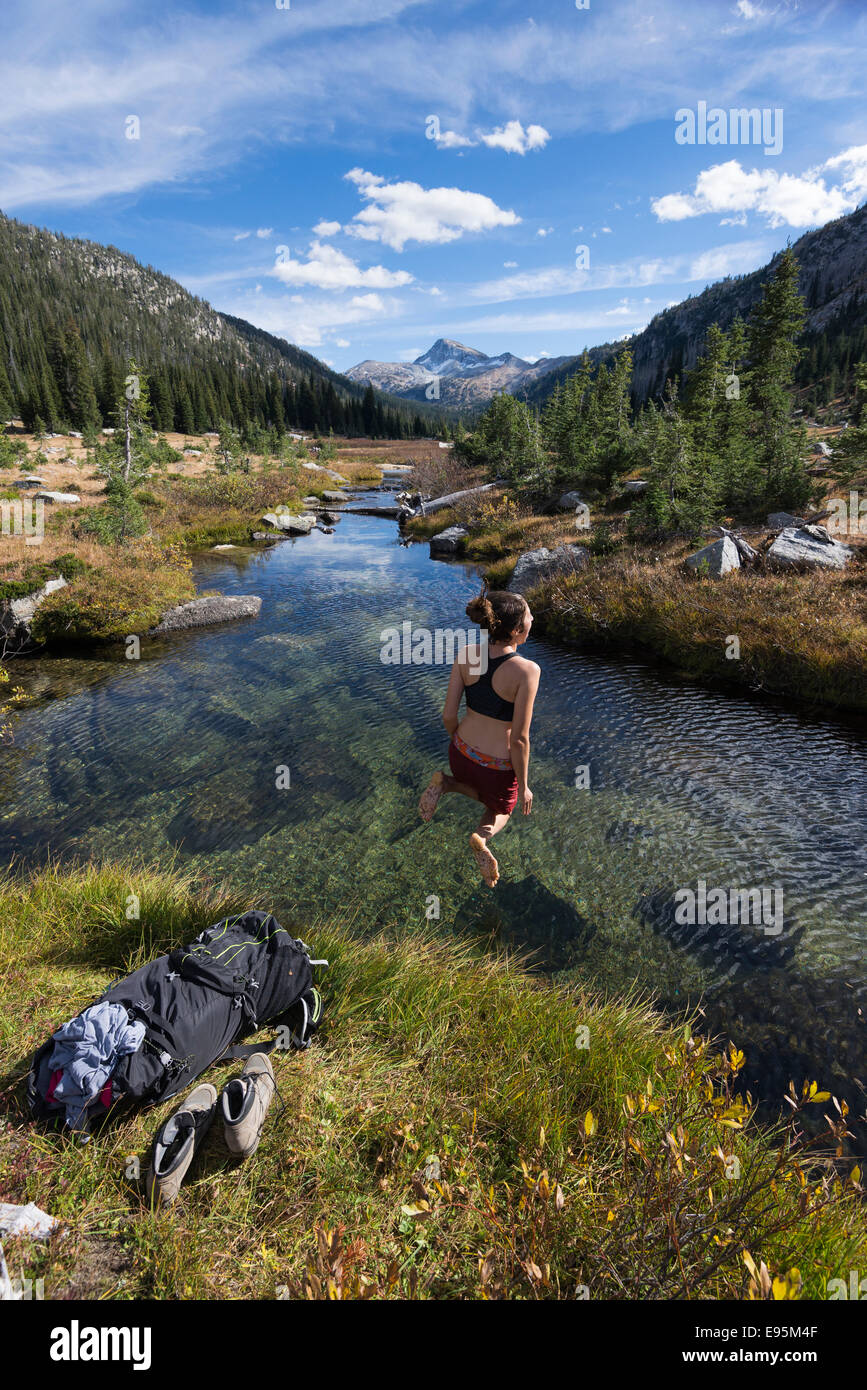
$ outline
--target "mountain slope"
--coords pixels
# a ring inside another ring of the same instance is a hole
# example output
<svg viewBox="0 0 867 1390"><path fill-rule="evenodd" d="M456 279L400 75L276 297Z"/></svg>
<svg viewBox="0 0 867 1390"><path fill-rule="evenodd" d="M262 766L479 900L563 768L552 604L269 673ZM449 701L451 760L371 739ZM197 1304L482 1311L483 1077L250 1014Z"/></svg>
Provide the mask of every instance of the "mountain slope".
<svg viewBox="0 0 867 1390"><path fill-rule="evenodd" d="M438 401L449 408L472 409L485 403L498 392L506 391L512 394L523 394L527 388L568 359L544 359L532 364L508 352L492 357L450 339L441 338L426 352L409 364L367 360L350 369L345 375L353 382L367 384L398 397L418 401Z"/></svg>
<svg viewBox="0 0 867 1390"><path fill-rule="evenodd" d="M799 286L806 302L807 316L799 383L812 386L833 371L845 373L859 356L867 356L867 205L802 236L792 247L800 266ZM714 322L727 329L737 315L746 318L774 271L781 253L777 253L766 266L746 275L724 279L655 316L643 331L620 343L606 343L588 350L593 362L608 362L627 345L634 357L633 394L637 404L662 393L667 378L692 368L701 350L708 327ZM558 383L577 370L579 357L562 360L554 371L526 391L529 401L543 404Z"/></svg>
<svg viewBox="0 0 867 1390"><path fill-rule="evenodd" d="M60 413L71 423L68 403L64 404L61 360L74 359L83 371L88 364L101 415L104 420L132 357L151 380L155 410L161 427L191 430L216 426L222 417L239 425L250 421L367 433L372 413L375 424L400 419L399 433L412 427L419 410L381 396L365 410L363 388L332 371L312 355L243 321L220 313L167 276L114 248L26 225L0 215L0 402L15 413L40 417L46 425ZM432 420L434 413L429 406L420 412Z"/></svg>

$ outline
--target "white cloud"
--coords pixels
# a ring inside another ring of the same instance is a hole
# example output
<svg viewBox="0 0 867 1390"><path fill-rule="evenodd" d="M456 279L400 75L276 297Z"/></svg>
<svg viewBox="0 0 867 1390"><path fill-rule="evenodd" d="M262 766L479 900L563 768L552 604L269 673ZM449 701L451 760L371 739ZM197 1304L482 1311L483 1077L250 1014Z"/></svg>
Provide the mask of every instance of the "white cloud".
<svg viewBox="0 0 867 1390"><path fill-rule="evenodd" d="M853 210L867 194L867 145L851 147L800 176L780 173L773 169L747 170L735 159L713 166L699 174L692 194L672 193L651 201L652 210L660 221L678 221L711 213L726 213L725 222L743 224L747 212L754 212L766 218L772 228L784 225L799 227L821 224ZM838 184L826 183L826 174L843 175Z"/></svg>
<svg viewBox="0 0 867 1390"><path fill-rule="evenodd" d="M306 286L329 290L335 290L365 287L376 289L396 288L413 282L414 278L408 271L391 271L382 266L374 266L364 269L354 260L337 248L318 241L312 241L306 260L293 259L287 248L277 248L284 255L278 257L271 274L288 286Z"/></svg>
<svg viewBox="0 0 867 1390"><path fill-rule="evenodd" d="M770 242L752 240L726 244L697 253L679 253L666 258L634 258L618 263L599 264L592 262L589 270L578 270L565 266L555 265L476 284L467 291L468 298L489 303L500 303L518 299L543 299L568 294L617 288L635 288L669 282L692 283L748 272L769 259L775 246Z"/></svg>
<svg viewBox="0 0 867 1390"><path fill-rule="evenodd" d="M435 141L438 146L446 149L472 147L477 143L470 138L451 130L447 130L435 135Z"/></svg>
<svg viewBox="0 0 867 1390"><path fill-rule="evenodd" d="M503 263L505 269L514 269L518 268L518 262L514 261L507 261Z"/></svg>
<svg viewBox="0 0 867 1390"><path fill-rule="evenodd" d="M320 220L313 229L314 233L317 237L329 237L337 234L341 229L341 223L337 221Z"/></svg>
<svg viewBox="0 0 867 1390"><path fill-rule="evenodd" d="M235 235L233 239L237 242L248 238L252 234L248 231L244 231L239 233Z"/></svg>
<svg viewBox="0 0 867 1390"><path fill-rule="evenodd" d="M530 151L544 148L550 138L549 132L542 125L531 124L525 130L520 121L513 120L487 134L481 133L481 141L490 148L498 148L510 153L516 153L523 156Z"/></svg>
<svg viewBox="0 0 867 1390"><path fill-rule="evenodd" d="M543 228L545 227L537 229L537 235L541 238L545 238L554 233L554 227Z"/></svg>
<svg viewBox="0 0 867 1390"><path fill-rule="evenodd" d="M318 348L326 341L331 342L335 334L345 334L347 327L359 325L366 335L375 323L402 316L403 307L399 301L374 293L346 296L323 296L310 298L304 295L287 296L281 293L269 296L241 294L219 306L227 312L245 319L270 332L308 348Z"/></svg>
<svg viewBox="0 0 867 1390"><path fill-rule="evenodd" d="M351 342L344 338L337 338L336 341L336 347L343 349L347 349L351 346Z"/></svg>
<svg viewBox="0 0 867 1390"><path fill-rule="evenodd" d="M356 186L367 204L344 230L361 239L381 242L401 252L408 242L444 244L460 239L465 233L487 231L498 227L518 225L520 219L515 212L502 209L487 195L446 187L427 189L412 181L388 183L380 176L355 168L345 177Z"/></svg>
<svg viewBox="0 0 867 1390"><path fill-rule="evenodd" d="M256 237L260 239L267 239L273 236L273 228L259 228L256 232Z"/></svg>

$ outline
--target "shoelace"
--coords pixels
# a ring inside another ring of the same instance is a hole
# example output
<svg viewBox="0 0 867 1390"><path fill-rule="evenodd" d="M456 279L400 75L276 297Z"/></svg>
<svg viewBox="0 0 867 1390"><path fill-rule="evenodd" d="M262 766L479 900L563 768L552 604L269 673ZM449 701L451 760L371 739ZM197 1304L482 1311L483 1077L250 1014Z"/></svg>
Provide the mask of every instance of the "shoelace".
<svg viewBox="0 0 867 1390"><path fill-rule="evenodd" d="M281 1113L285 1112L286 1106L273 1073L266 1071L246 1072L246 1077L251 1080L260 1077L264 1077L272 1083L273 1091L276 1095L280 1104Z"/></svg>

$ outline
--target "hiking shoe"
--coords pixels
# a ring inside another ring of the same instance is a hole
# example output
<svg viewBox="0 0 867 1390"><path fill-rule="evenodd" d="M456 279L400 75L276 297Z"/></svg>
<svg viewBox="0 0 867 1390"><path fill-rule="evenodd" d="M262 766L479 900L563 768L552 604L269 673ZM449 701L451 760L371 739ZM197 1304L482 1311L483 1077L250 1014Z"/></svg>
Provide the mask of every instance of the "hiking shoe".
<svg viewBox="0 0 867 1390"><path fill-rule="evenodd" d="M215 1087L209 1083L203 1083L194 1089L175 1112L165 1121L156 1134L146 1188L148 1199L152 1205L168 1205L174 1201L195 1154L205 1137L215 1115L218 1097Z"/></svg>
<svg viewBox="0 0 867 1390"><path fill-rule="evenodd" d="M224 1087L221 1100L225 1140L230 1152L244 1159L254 1153L259 1144L266 1114L276 1088L273 1070L268 1055L255 1052L247 1061L240 1077L232 1079Z"/></svg>

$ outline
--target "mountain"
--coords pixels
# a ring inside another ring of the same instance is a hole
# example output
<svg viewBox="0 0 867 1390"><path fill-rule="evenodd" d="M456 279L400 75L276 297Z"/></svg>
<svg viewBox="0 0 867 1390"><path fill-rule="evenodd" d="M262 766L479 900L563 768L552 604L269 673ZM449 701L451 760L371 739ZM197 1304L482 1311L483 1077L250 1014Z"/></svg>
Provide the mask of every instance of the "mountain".
<svg viewBox="0 0 867 1390"><path fill-rule="evenodd" d="M191 433L217 426L221 418L243 424L276 425L351 434L433 432L439 407L414 406L380 395L365 400L365 390L299 348L240 319L219 312L172 279L115 248L30 226L0 215L0 416L21 415L28 423L39 417L46 426L106 422L121 389L130 357L150 380L154 424Z"/></svg>
<svg viewBox="0 0 867 1390"><path fill-rule="evenodd" d="M799 263L799 286L806 302L807 316L798 382L808 393L807 402L811 409L834 398L838 388L844 391L857 361L867 357L867 205L802 236L792 247ZM746 319L776 267L781 251L764 267L739 277L728 277L655 316L643 331L624 341L603 344L588 350L591 361L608 363L628 345L634 358L633 395L636 405L663 392L666 379L692 369L701 351L708 327L715 322L726 330L738 314ZM526 390L529 401L541 405L560 382L577 370L578 356L561 360L554 370Z"/></svg>
<svg viewBox="0 0 867 1390"><path fill-rule="evenodd" d="M472 409L484 404L498 393L523 394L541 378L569 359L542 359L532 364L508 352L494 357L450 339L440 338L429 350L409 364L366 360L348 370L346 375L350 381L371 385L394 396L415 401L437 401L446 408Z"/></svg>

